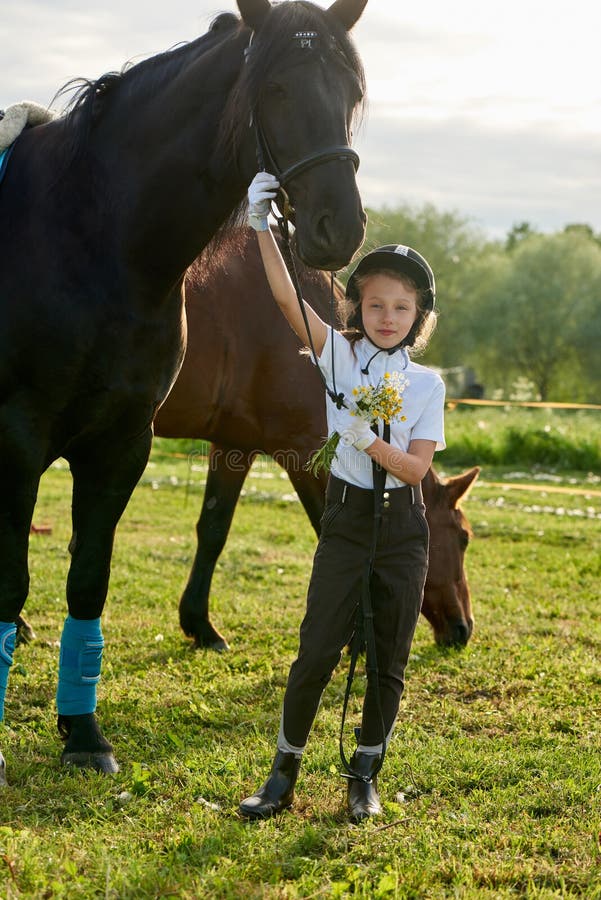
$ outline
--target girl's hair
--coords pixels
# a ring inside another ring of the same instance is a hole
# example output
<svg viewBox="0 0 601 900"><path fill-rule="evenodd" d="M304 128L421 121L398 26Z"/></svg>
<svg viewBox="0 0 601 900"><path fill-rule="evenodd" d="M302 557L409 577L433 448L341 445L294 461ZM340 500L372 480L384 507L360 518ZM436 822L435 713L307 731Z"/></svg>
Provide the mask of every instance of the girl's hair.
<svg viewBox="0 0 601 900"><path fill-rule="evenodd" d="M361 314L361 305L364 286L374 275L383 275L400 282L404 287L415 291L418 313L415 322L402 344L408 351L411 356L417 355L425 350L437 323L437 316L435 311L427 308L426 303L427 291L419 287L413 278L396 270L387 268L378 268L355 276L355 284L358 290L358 297L352 297L346 296L339 305L339 314L342 324L341 333L353 344L365 336L364 328Z"/></svg>

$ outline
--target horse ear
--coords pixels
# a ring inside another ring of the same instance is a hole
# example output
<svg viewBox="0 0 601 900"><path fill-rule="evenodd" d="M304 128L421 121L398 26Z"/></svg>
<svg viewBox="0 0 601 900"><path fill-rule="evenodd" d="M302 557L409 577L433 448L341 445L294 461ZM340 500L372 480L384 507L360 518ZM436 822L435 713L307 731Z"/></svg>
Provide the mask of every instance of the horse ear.
<svg viewBox="0 0 601 900"><path fill-rule="evenodd" d="M264 21L271 8L271 3L267 0L237 0L238 9L245 24L254 31L258 30Z"/></svg>
<svg viewBox="0 0 601 900"><path fill-rule="evenodd" d="M336 0L328 9L328 12L337 18L346 29L350 31L362 14L368 0Z"/></svg>
<svg viewBox="0 0 601 900"><path fill-rule="evenodd" d="M477 478L480 472L480 467L475 467L462 474L448 479L445 484L445 489L450 508L455 508L458 502L468 491Z"/></svg>

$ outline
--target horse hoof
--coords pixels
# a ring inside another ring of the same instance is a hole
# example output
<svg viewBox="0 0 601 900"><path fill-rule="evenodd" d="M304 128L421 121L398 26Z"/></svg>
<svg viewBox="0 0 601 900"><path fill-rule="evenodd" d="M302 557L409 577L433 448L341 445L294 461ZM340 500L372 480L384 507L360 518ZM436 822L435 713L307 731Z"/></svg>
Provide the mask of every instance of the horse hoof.
<svg viewBox="0 0 601 900"><path fill-rule="evenodd" d="M64 751L61 756L61 764L66 767L70 767L82 769L91 769L104 774L115 774L119 772L119 766L113 754L109 752L74 752Z"/></svg>
<svg viewBox="0 0 601 900"><path fill-rule="evenodd" d="M229 652L231 648L225 639L220 635L212 640L208 640L202 637L196 636L194 643L194 649L206 649L218 652Z"/></svg>
<svg viewBox="0 0 601 900"><path fill-rule="evenodd" d="M119 767L115 759L112 746L104 737L93 713L67 716L59 714L57 723L59 732L65 744L61 757L61 765L83 769L91 769L104 774L113 774L119 772Z"/></svg>
<svg viewBox="0 0 601 900"><path fill-rule="evenodd" d="M17 624L16 645L28 644L35 640L37 636L29 623L21 617L19 616L17 620Z"/></svg>
<svg viewBox="0 0 601 900"><path fill-rule="evenodd" d="M5 759L0 751L0 787L7 786L8 784L6 777L6 768Z"/></svg>
<svg viewBox="0 0 601 900"><path fill-rule="evenodd" d="M231 649L225 638L213 627L211 623L205 620L195 624L190 624L186 628L180 619L180 624L186 636L192 638L194 649L206 649L218 652L226 652Z"/></svg>
<svg viewBox="0 0 601 900"><path fill-rule="evenodd" d="M221 640L211 645L210 649L211 649L217 652L229 652L231 648L230 647L226 640L222 638Z"/></svg>

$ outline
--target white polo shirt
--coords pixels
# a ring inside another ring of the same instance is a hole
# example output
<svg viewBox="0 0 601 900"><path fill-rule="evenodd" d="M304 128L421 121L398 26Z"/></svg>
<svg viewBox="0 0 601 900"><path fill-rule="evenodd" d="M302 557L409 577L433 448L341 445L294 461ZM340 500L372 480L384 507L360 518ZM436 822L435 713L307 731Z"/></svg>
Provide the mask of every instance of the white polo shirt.
<svg viewBox="0 0 601 900"><path fill-rule="evenodd" d="M390 354L385 350L381 351L365 337L352 345L342 334L328 326L328 334L318 364L330 389L334 387L337 393L343 393L347 402L352 404L353 388L363 385L377 385L386 372L402 372L409 382L403 394L403 415L406 421L393 421L390 426L390 444L406 452L412 439L435 440L437 450L445 449L444 414L445 386L440 376L433 371L410 360L406 351L402 348ZM332 474L354 485L369 489L373 488L372 460L366 453L340 443L331 468ZM342 433L348 410L339 410L326 393L326 404L328 431L330 435L335 431ZM402 487L405 483L387 472L386 488ZM378 430L382 437L382 422ZM368 374L361 372L368 366Z"/></svg>

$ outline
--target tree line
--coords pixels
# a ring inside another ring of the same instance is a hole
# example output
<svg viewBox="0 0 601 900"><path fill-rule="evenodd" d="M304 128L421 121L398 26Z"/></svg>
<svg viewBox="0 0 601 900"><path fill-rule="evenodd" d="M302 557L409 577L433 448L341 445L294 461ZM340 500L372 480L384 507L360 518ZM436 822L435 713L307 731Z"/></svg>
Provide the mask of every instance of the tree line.
<svg viewBox="0 0 601 900"><path fill-rule="evenodd" d="M516 384L530 387L530 399L599 403L601 395L601 237L587 224L572 224L555 233L540 233L527 222L516 224L503 240L490 241L479 228L456 212L441 212L431 205L416 208L408 206L370 210L365 251L379 245L399 241L419 249L430 261L437 279L438 327L422 362L451 372L471 370L484 389L484 396L510 398ZM448 393L462 394L461 385Z"/></svg>

